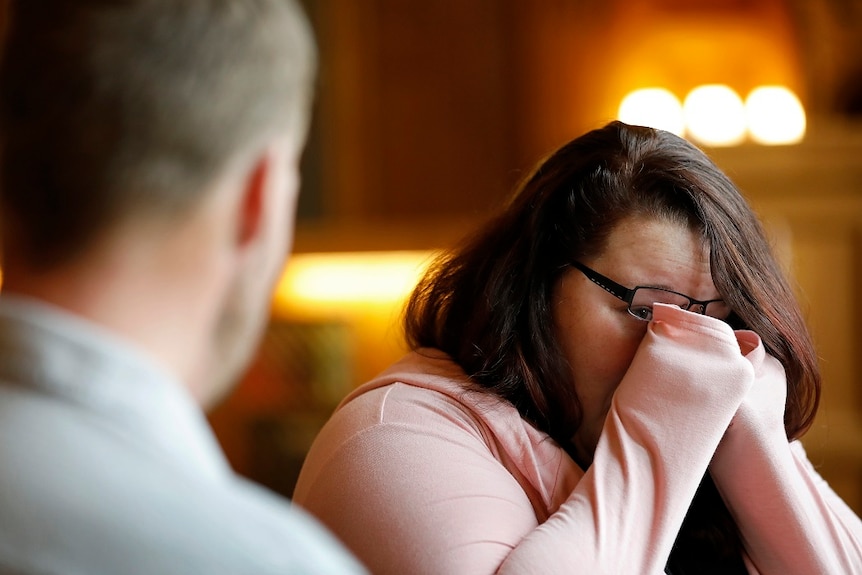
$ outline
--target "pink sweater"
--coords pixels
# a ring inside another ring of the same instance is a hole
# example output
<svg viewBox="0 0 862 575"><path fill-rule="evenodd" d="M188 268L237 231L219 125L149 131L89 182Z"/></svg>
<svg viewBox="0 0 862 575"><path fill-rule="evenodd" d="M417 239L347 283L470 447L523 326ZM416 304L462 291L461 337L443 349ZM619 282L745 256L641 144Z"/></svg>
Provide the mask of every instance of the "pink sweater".
<svg viewBox="0 0 862 575"><path fill-rule="evenodd" d="M813 470L800 443L786 440L782 423L786 388L783 368L763 348L756 333L736 332L720 321L664 305L657 312L631 366L616 392L592 464L585 473L554 441L522 419L513 406L486 394L465 390L465 373L441 352L427 349L412 353L346 398L315 442L301 473L293 499L318 517L376 574L657 574L662 573L678 531L701 478L708 469L742 532L749 572L767 575L862 574L862 522Z"/></svg>

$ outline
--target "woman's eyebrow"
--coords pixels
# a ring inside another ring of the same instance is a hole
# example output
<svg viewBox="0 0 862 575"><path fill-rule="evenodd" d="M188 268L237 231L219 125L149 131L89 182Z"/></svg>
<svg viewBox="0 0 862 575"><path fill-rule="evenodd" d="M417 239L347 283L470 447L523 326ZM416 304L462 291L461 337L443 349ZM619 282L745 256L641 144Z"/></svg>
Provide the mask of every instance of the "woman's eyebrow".
<svg viewBox="0 0 862 575"><path fill-rule="evenodd" d="M668 291L672 291L678 293L682 293L675 289L671 286L666 284L649 284L645 283L641 284L636 284L636 287L655 289L660 289Z"/></svg>

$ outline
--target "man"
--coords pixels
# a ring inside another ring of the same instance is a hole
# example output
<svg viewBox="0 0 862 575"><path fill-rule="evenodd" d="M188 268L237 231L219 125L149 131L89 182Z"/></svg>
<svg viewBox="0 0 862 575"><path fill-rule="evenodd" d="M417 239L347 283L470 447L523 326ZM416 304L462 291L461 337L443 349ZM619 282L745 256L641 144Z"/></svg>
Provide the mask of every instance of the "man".
<svg viewBox="0 0 862 575"><path fill-rule="evenodd" d="M0 83L3 158L0 185L3 292L0 296L0 572L51 574L204 574L357 573L363 571L336 542L297 508L232 474L200 410L218 398L244 367L266 321L271 291L289 248L298 183L297 165L306 130L315 55L309 25L291 0L13 0Z"/></svg>

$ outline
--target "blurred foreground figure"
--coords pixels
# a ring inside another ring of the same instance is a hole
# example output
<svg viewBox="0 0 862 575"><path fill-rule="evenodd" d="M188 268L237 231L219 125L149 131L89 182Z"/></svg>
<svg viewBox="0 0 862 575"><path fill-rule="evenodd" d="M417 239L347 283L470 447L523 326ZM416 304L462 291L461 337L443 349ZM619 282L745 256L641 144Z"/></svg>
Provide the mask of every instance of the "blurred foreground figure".
<svg viewBox="0 0 862 575"><path fill-rule="evenodd" d="M287 502L239 478L230 469L201 411L225 392L245 366L267 319L271 290L290 247L298 182L298 160L306 133L315 55L311 32L302 13L289 0L21 0L12 3L11 23L2 71L2 219L3 293L0 297L0 572L55 574L212 574L357 573L363 571L325 530Z"/></svg>

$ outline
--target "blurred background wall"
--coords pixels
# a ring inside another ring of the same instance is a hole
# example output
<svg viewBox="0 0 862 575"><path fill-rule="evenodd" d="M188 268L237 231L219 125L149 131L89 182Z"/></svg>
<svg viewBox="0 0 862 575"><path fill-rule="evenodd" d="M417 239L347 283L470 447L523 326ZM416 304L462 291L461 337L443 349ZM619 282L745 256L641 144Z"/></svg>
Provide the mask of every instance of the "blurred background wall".
<svg viewBox="0 0 862 575"><path fill-rule="evenodd" d="M805 110L804 138L793 144L766 146L744 135L733 146L701 145L735 180L764 219L806 309L822 361L824 392L820 416L804 441L814 464L856 511L862 513L862 310L859 285L862 265L862 0L341 0L305 0L316 27L322 56L315 121L307 151L296 250L274 300L271 326L252 370L231 398L210 416L235 468L289 496L308 445L340 398L405 352L398 321L403 298L434 250L444 249L488 215L540 158L571 138L616 118L624 96L640 88L663 88L681 100L697 86L723 84L743 98L759 85L783 85L797 96Z"/></svg>

